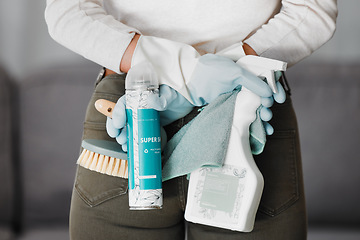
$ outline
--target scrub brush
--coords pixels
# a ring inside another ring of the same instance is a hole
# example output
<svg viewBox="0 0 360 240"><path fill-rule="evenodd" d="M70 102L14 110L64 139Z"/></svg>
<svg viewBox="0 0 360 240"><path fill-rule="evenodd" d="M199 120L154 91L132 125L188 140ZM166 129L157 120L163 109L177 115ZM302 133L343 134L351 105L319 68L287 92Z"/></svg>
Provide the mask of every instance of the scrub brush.
<svg viewBox="0 0 360 240"><path fill-rule="evenodd" d="M128 178L128 167L127 154L124 152L119 144L115 142L105 140L93 139L84 139L82 143L83 150L78 159L77 162L79 165L90 170L109 175L124 178ZM100 112L107 116L111 117L115 104L115 103L102 99L95 101L95 108Z"/></svg>

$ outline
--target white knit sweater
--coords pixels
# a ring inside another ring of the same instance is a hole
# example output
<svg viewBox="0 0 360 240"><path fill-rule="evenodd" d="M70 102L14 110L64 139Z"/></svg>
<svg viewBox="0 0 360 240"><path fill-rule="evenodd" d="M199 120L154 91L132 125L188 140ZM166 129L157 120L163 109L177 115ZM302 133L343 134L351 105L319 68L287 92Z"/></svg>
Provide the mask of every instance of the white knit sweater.
<svg viewBox="0 0 360 240"><path fill-rule="evenodd" d="M247 43L256 51L258 55L288 62L290 66L309 55L332 37L335 30L335 25L337 14L337 0L205 0L184 0L180 1L170 0L47 0L47 6L45 12L45 18L48 25L50 35L58 42L73 51L101 65L118 72L121 59L135 32L185 43L191 45L201 53L215 53L227 47L242 41Z"/></svg>

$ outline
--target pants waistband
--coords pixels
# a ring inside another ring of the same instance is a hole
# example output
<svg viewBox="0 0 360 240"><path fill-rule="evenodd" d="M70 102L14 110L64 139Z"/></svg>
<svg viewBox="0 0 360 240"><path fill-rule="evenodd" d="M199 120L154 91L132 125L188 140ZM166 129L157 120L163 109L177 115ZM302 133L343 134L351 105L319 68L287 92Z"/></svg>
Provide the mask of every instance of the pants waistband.
<svg viewBox="0 0 360 240"><path fill-rule="evenodd" d="M285 92L290 96L291 96L291 90L284 71L282 74L279 80L280 84L284 87ZM107 69L104 66L100 71L97 77L95 82L95 86L97 86L100 81L105 77L105 74Z"/></svg>

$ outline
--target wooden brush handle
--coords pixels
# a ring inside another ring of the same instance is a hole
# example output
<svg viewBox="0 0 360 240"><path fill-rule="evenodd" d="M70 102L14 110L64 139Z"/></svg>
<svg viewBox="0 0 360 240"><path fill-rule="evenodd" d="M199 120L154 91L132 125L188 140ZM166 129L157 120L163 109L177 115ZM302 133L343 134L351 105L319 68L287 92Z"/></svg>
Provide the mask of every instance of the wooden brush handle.
<svg viewBox="0 0 360 240"><path fill-rule="evenodd" d="M95 103L95 107L98 111L106 116L110 117L111 119L114 108L116 103L103 99L98 99Z"/></svg>

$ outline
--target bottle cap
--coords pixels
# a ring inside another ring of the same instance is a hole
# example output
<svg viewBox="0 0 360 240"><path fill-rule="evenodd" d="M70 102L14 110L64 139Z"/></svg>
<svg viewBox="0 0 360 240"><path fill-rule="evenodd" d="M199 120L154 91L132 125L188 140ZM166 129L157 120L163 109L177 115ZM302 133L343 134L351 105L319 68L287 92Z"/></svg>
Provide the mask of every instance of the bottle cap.
<svg viewBox="0 0 360 240"><path fill-rule="evenodd" d="M131 67L126 77L125 86L126 90L142 90L155 89L159 88L159 85L157 76L154 68L150 62L143 62Z"/></svg>

